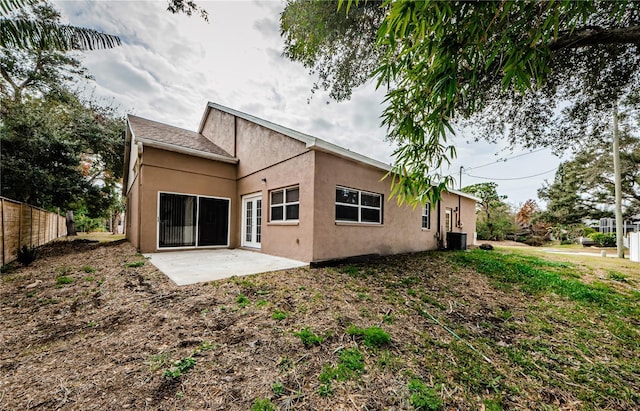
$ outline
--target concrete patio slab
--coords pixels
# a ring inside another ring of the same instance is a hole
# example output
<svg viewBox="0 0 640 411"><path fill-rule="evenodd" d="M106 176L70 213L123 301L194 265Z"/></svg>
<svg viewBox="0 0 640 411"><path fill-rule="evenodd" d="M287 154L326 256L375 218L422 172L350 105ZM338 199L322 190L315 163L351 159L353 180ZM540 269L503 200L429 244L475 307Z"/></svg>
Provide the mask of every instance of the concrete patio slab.
<svg viewBox="0 0 640 411"><path fill-rule="evenodd" d="M151 263L178 285L185 285L222 279L234 276L242 276L272 271L308 266L308 263L240 249L217 249L215 250L190 250L145 254L145 257L149 258Z"/></svg>

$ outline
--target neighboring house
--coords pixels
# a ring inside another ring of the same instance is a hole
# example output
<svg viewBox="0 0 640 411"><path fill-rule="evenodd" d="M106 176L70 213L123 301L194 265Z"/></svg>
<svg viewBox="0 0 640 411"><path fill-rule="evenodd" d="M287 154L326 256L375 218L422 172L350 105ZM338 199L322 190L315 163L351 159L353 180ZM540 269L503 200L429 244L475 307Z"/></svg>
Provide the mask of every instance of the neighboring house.
<svg viewBox="0 0 640 411"><path fill-rule="evenodd" d="M128 116L125 160L126 236L140 252L219 247L232 248L240 247L307 262L316 262L370 254L389 254L437 249L439 235L446 242L446 231L467 232L466 243L472 244L475 230L475 197L455 191L443 194L443 200L431 207L398 206L396 199L390 199L390 179L381 180L390 169L388 165L316 138L214 103L208 103L197 133L134 116Z"/></svg>

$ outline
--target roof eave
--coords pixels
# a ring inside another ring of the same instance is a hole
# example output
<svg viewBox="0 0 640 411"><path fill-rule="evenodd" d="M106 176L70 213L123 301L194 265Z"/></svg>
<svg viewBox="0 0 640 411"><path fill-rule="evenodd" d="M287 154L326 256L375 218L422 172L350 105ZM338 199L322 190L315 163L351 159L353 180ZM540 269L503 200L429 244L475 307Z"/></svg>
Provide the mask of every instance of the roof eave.
<svg viewBox="0 0 640 411"><path fill-rule="evenodd" d="M238 158L222 156L217 154L175 145L144 138L137 138L137 141L140 142L149 147L161 149L182 154L191 155L197 157L219 161L227 163L236 164L238 163Z"/></svg>
<svg viewBox="0 0 640 411"><path fill-rule="evenodd" d="M388 172L392 169L390 165L349 150L343 148L334 144L318 138L314 138L313 141L307 144L308 149L320 151L335 155L347 159L352 160L365 165Z"/></svg>

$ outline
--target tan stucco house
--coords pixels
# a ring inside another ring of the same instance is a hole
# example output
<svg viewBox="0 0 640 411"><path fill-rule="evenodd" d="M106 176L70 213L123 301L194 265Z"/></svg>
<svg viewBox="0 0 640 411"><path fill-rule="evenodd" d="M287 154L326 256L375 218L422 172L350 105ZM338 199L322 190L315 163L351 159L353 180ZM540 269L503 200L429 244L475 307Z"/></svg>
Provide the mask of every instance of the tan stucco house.
<svg viewBox="0 0 640 411"><path fill-rule="evenodd" d="M390 202L390 181L380 179L391 169L388 165L316 138L214 103L208 103L197 133L130 115L126 132L124 191L127 199L126 236L140 252L216 247L233 248L240 247L306 262L318 262L372 254L390 254L435 249L439 247L438 238L446 239L446 232L465 232L467 245L473 242L476 222L474 197L457 191L446 192L438 205L419 207L399 206L393 198ZM457 235L458 240L464 241L464 235Z"/></svg>

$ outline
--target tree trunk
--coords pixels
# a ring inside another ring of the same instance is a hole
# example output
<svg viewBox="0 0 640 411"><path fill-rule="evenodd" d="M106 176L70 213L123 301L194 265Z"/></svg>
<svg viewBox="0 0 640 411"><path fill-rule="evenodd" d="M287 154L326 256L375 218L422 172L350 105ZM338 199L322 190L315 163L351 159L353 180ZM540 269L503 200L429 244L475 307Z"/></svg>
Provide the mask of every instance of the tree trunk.
<svg viewBox="0 0 640 411"><path fill-rule="evenodd" d="M66 218L67 236L75 236L77 235L74 216L73 210L67 210L66 214Z"/></svg>
<svg viewBox="0 0 640 411"><path fill-rule="evenodd" d="M613 122L613 155L614 169L615 191L615 209L616 231L616 240L617 256L624 259L623 230L622 201L621 169L619 146L618 114L617 107L617 103L614 103Z"/></svg>

